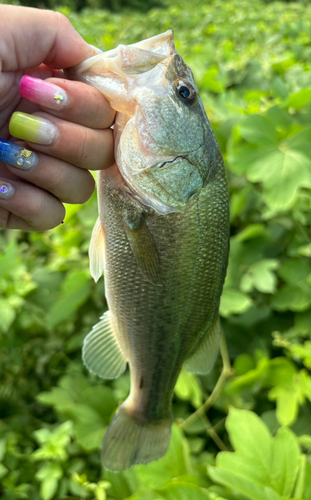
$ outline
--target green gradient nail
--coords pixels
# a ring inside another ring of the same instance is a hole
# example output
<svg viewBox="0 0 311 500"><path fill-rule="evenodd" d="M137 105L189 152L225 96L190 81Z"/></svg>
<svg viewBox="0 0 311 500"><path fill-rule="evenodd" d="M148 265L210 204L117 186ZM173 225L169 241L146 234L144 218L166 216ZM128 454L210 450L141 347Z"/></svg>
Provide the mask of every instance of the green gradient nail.
<svg viewBox="0 0 311 500"><path fill-rule="evenodd" d="M22 139L27 141L44 145L49 145L56 139L58 132L56 126L49 121L40 117L20 112L14 112L10 121L9 128L11 135L17 138Z"/></svg>

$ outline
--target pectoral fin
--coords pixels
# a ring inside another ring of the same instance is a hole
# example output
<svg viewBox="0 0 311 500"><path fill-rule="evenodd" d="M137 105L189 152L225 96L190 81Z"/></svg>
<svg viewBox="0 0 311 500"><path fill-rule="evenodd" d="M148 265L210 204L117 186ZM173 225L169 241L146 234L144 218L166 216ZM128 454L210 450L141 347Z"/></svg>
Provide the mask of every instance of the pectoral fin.
<svg viewBox="0 0 311 500"><path fill-rule="evenodd" d="M109 379L118 378L125 370L127 361L120 347L111 323L110 313L108 310L101 318L84 340L82 352L82 358L84 363L89 370L102 378Z"/></svg>
<svg viewBox="0 0 311 500"><path fill-rule="evenodd" d="M103 227L99 217L96 222L93 230L89 249L90 265L90 271L93 278L96 283L102 274L104 266L104 256L105 236Z"/></svg>
<svg viewBox="0 0 311 500"><path fill-rule="evenodd" d="M198 374L207 374L212 368L216 360L218 354L220 341L221 327L220 323L219 316L217 315L211 327L207 332L200 345L196 352L185 362L185 367L187 371Z"/></svg>
<svg viewBox="0 0 311 500"><path fill-rule="evenodd" d="M139 225L135 229L130 228L128 223L124 219L124 226L131 248L141 271L145 278L152 283L157 284L160 278L160 262L156 246L151 234L146 224L143 216L142 215Z"/></svg>

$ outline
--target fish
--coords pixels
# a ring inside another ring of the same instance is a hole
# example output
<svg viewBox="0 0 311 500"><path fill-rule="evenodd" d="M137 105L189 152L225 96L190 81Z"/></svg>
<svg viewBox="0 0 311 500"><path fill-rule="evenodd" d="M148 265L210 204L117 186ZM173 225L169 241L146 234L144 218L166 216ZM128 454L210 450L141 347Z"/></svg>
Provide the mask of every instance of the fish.
<svg viewBox="0 0 311 500"><path fill-rule="evenodd" d="M108 309L84 340L82 355L84 363L89 370L104 379L118 378L129 365L131 380L130 395L118 408L104 436L101 455L103 467L117 473L137 464L146 464L164 456L168 449L173 419L172 408L173 390L182 367L195 374L205 374L210 371L218 355L220 340L219 304L227 267L229 243L229 201L226 171L220 149L207 117L191 70L175 49L173 31L169 31L131 45L120 45L115 49L93 56L71 70L70 78L85 82L99 89L117 113L114 128L115 154L116 164L98 174L98 198L99 216L93 231L89 251L91 273L96 282L104 274Z"/></svg>

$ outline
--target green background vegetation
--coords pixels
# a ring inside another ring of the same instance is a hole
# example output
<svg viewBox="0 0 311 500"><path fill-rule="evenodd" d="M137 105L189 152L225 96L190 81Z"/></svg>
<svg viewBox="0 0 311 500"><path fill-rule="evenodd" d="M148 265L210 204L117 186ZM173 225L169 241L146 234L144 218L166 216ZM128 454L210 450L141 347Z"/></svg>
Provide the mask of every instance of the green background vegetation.
<svg viewBox="0 0 311 500"><path fill-rule="evenodd" d="M8 231L0 234L0 418L0 496L5 500L22 498L36 500L64 499L199 500L311 500L311 146L311 6L307 4L239 0L192 2L173 2L165 7L142 13L133 10L114 13L103 10L84 10L78 15L65 6L61 8L88 42L107 50L121 43L128 44L174 28L177 50L193 69L207 113L220 143L228 169L231 204L231 250L228 272L220 308L226 344L211 374L201 378L182 372L175 390L174 403L175 422L170 450L165 458L147 466L137 466L124 473L112 474L101 470L99 453L102 437L116 407L129 393L129 373L112 382L102 381L87 373L81 362L82 340L106 308L103 278L95 286L89 274L87 253L92 228L97 217L96 196L83 206L68 206L65 224L43 234ZM208 400L209 411L201 418L190 417L210 395L220 375L217 394Z"/></svg>

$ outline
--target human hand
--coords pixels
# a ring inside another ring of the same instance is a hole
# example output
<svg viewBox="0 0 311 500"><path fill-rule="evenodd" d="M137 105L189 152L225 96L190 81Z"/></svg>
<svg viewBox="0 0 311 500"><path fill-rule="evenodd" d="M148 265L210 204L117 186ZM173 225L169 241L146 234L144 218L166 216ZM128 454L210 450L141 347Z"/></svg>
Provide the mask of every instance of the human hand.
<svg viewBox="0 0 311 500"><path fill-rule="evenodd" d="M81 82L76 82L54 77L60 73L57 69L71 67L96 54L96 50L87 44L74 29L65 16L54 12L14 6L0 5L0 160L0 227L41 231L55 227L63 221L65 209L62 203L83 203L90 197L94 189L94 179L87 169L101 170L113 164L113 134L110 128L114 119L114 112L98 90ZM23 76L20 91L24 99L19 94L19 86ZM9 127L12 112L19 112L14 114ZM9 132L20 140L13 139Z"/></svg>

